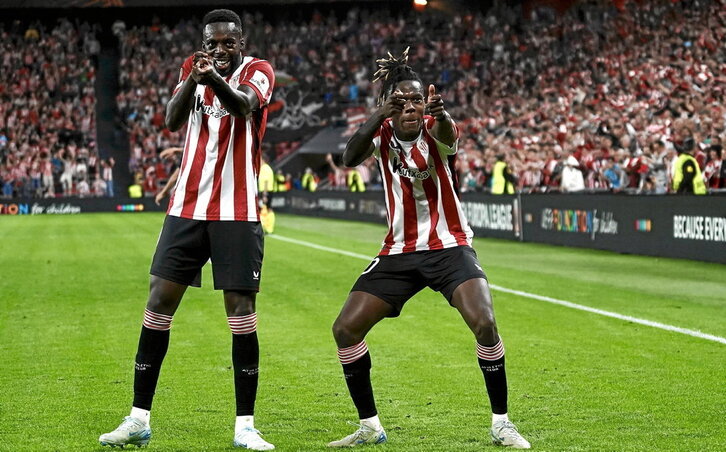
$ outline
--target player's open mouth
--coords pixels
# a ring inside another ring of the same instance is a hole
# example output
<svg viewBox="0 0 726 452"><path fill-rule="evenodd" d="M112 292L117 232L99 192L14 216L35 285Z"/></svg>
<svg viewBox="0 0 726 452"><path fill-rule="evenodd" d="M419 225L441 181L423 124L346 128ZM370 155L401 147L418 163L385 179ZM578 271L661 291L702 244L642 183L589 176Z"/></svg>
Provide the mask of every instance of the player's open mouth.
<svg viewBox="0 0 726 452"><path fill-rule="evenodd" d="M403 120L402 123L404 125L411 126L417 126L419 121L416 119L411 119L409 120Z"/></svg>
<svg viewBox="0 0 726 452"><path fill-rule="evenodd" d="M219 70L223 70L227 69L230 65L231 60L227 59L215 59L214 62L215 67Z"/></svg>

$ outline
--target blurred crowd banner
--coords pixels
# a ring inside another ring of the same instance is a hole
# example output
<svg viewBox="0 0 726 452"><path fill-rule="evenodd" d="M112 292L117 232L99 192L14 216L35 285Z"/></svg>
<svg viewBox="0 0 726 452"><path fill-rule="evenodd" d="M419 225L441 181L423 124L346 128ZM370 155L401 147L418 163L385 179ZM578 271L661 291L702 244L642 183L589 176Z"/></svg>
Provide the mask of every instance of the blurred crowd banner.
<svg viewBox="0 0 726 452"><path fill-rule="evenodd" d="M500 238L530 242L608 250L622 253L679 258L726 263L726 196L666 196L568 195L560 194L544 195L499 196L480 194L463 194L462 205L476 236ZM315 193L293 192L275 194L271 204L276 211L296 214L385 223L386 210L382 192L353 193L320 191Z"/></svg>

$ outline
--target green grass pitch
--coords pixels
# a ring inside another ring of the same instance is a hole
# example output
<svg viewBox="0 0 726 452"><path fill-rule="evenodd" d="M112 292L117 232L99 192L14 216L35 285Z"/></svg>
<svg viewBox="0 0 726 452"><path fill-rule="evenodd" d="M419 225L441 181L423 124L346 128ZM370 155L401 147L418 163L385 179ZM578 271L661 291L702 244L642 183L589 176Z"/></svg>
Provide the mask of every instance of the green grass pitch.
<svg viewBox="0 0 726 452"><path fill-rule="evenodd" d="M76 216L0 217L0 451L99 451L98 435L115 428L129 410L132 394L133 361L148 288L148 269L163 218L161 214L88 214ZM511 418L538 451L726 451L726 345L719 343L495 291L495 311L507 351ZM346 391L330 328L353 282L368 263L360 259L268 238L258 307L262 365L255 424L279 450L322 451L327 442L351 433L356 416ZM367 337L374 365L373 379L380 415L389 434L389 444L374 447L383 451L497 451L487 438L490 416L481 373L476 364L473 336L441 296L427 289L410 301L400 318L382 322ZM726 267L722 265L476 238L475 247L492 284L726 337ZM154 433L149 451L231 450L234 417L230 341L221 295L211 289L211 271L205 267L204 289L190 289L175 318L170 347L160 380L151 423ZM385 232L381 225L279 215L277 235L374 257Z"/></svg>

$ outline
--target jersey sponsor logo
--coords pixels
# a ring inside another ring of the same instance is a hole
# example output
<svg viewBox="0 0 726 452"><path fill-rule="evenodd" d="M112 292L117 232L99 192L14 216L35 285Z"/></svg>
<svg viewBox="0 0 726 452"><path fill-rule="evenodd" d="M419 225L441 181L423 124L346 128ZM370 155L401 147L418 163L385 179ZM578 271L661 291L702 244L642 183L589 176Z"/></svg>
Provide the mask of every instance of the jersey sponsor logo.
<svg viewBox="0 0 726 452"><path fill-rule="evenodd" d="M268 78L265 74L258 70L257 70L250 79L249 82L256 86L263 95L266 96L268 91L270 87L270 83Z"/></svg>
<svg viewBox="0 0 726 452"><path fill-rule="evenodd" d="M219 119L230 114L225 108L207 105L204 104L204 100L201 95L197 94L195 102L195 111L199 111L202 110L204 114Z"/></svg>
<svg viewBox="0 0 726 452"><path fill-rule="evenodd" d="M424 180L429 178L434 168L431 164L426 170L422 171L415 168L404 168L402 161L397 157L393 157L392 167L393 171L401 176L413 179Z"/></svg>

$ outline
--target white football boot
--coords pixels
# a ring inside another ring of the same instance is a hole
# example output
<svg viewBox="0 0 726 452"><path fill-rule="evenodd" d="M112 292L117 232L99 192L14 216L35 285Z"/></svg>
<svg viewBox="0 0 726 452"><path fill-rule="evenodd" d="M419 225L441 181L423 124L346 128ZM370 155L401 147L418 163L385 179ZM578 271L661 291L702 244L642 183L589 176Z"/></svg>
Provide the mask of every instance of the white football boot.
<svg viewBox="0 0 726 452"><path fill-rule="evenodd" d="M530 449L531 447L530 443L519 434L515 425L511 422L507 420L494 422L490 431L491 436L494 444L509 447L516 449Z"/></svg>
<svg viewBox="0 0 726 452"><path fill-rule="evenodd" d="M359 428L354 433L343 438L337 441L333 441L328 444L328 447L334 447L338 448L347 447L353 447L366 444L380 444L387 441L387 436L383 428L376 430L366 425L359 425Z"/></svg>
<svg viewBox="0 0 726 452"><path fill-rule="evenodd" d="M102 446L109 446L114 447L119 446L122 448L126 445L135 445L139 447L147 445L151 438L151 429L148 424L134 417L127 416L119 426L114 431L100 435L99 441Z"/></svg>
<svg viewBox="0 0 726 452"><path fill-rule="evenodd" d="M235 434L233 443L234 447L239 447L248 449L261 451L266 450L271 450L275 449L275 446L262 439L258 430L250 427L239 430Z"/></svg>

